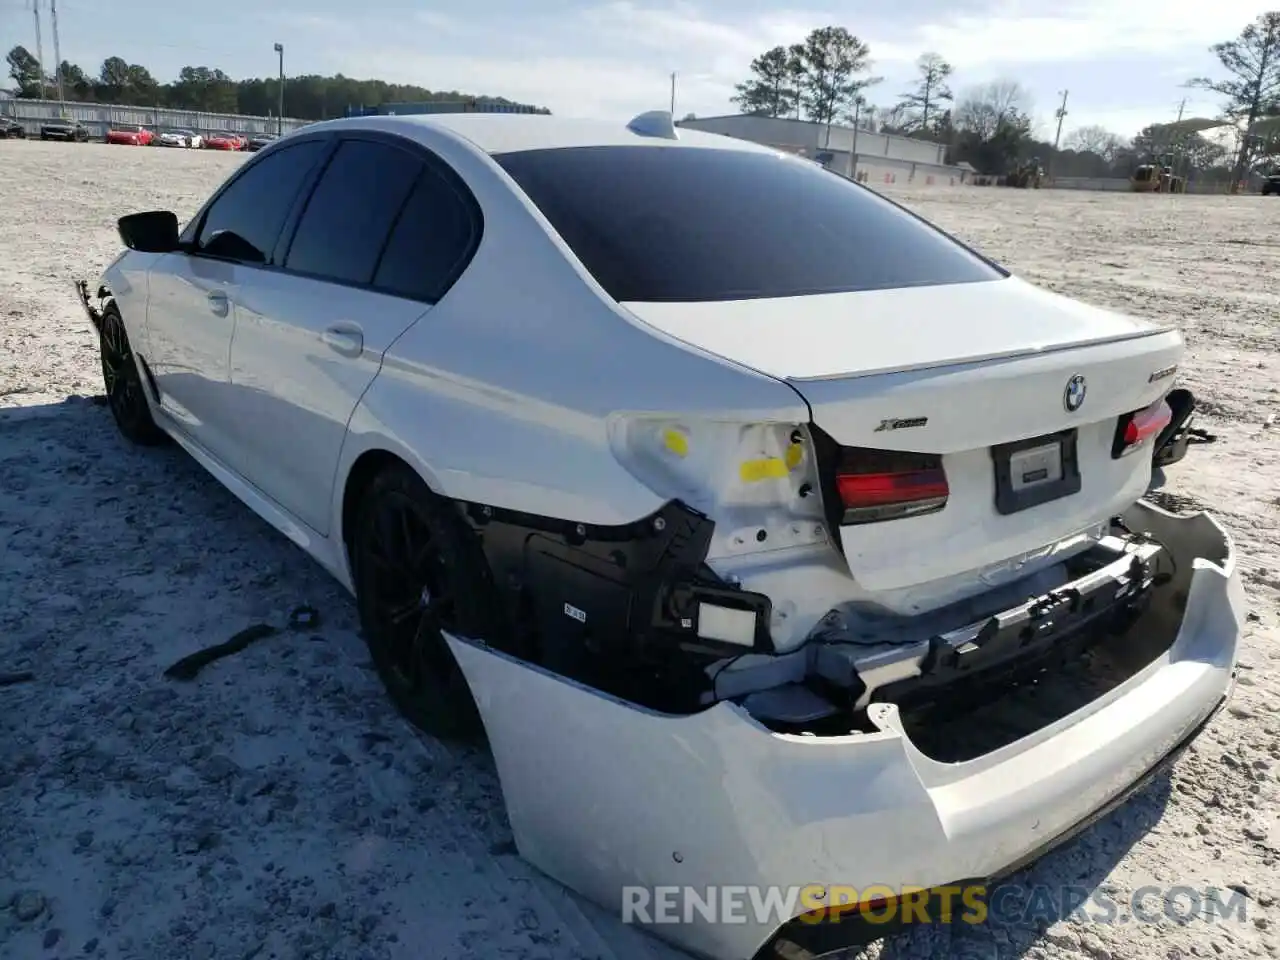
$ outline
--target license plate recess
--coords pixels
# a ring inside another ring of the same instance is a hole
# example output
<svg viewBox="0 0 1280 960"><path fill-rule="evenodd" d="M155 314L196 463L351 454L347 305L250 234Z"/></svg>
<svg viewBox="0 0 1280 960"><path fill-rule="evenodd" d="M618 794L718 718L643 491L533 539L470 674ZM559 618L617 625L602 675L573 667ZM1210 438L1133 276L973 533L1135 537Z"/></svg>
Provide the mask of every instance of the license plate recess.
<svg viewBox="0 0 1280 960"><path fill-rule="evenodd" d="M1050 434L993 446L991 450L995 473L995 505L1002 516L1018 512L1079 492L1081 483L1077 451L1077 433L1074 428Z"/></svg>

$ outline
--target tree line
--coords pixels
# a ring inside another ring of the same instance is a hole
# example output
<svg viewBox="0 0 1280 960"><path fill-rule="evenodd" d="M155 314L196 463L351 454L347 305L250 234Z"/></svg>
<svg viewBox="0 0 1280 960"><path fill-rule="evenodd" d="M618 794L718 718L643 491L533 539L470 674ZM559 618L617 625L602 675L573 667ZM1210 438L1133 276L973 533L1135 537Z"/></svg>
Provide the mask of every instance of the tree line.
<svg viewBox="0 0 1280 960"><path fill-rule="evenodd" d="M1270 129L1278 132L1256 132L1260 121L1280 117L1280 13L1262 13L1235 38L1212 46L1227 78L1193 78L1185 86L1211 92L1223 98L1219 119L1234 139L1232 147L1170 123L1152 123L1131 139L1095 126L1078 127L1057 144L1034 137L1033 104L1025 88L1014 79L1001 79L969 87L955 94L950 86L954 68L939 52L924 52L916 62L916 78L909 89L877 104L870 95L883 80L873 74L870 45L841 26L816 28L798 43L777 46L756 56L732 100L746 114L809 120L821 124L849 123L873 132L890 133L947 144L948 163L968 162L983 174L1000 175L1036 158L1059 176L1127 176L1138 162L1166 162L1173 156L1182 170L1197 172L1202 179L1241 180L1249 170L1271 168L1280 156L1280 121Z"/></svg>
<svg viewBox="0 0 1280 960"><path fill-rule="evenodd" d="M184 66L175 81L162 83L145 67L115 56L106 58L96 73L90 74L76 64L64 61L58 70L65 99L88 103L149 106L262 116L274 115L278 111L280 89L278 78L234 79L219 69L205 66ZM387 102L482 100L512 103L504 98L471 95L454 90L434 91L415 85L356 79L339 74L332 76L307 75L285 78L285 115L296 119L319 120L343 116L348 106L375 106ZM21 98L57 97L57 77L43 72L36 57L20 44L7 53L8 72Z"/></svg>

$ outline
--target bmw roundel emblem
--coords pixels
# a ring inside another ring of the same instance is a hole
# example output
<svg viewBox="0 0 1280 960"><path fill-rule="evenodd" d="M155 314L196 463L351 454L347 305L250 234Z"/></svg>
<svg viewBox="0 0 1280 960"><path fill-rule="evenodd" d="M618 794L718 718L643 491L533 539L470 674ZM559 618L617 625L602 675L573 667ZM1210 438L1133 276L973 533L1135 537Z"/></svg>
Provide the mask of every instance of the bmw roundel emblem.
<svg viewBox="0 0 1280 960"><path fill-rule="evenodd" d="M1069 379L1064 390L1063 399L1064 406L1067 411L1073 413L1080 409L1084 401L1087 389L1085 376L1077 374Z"/></svg>

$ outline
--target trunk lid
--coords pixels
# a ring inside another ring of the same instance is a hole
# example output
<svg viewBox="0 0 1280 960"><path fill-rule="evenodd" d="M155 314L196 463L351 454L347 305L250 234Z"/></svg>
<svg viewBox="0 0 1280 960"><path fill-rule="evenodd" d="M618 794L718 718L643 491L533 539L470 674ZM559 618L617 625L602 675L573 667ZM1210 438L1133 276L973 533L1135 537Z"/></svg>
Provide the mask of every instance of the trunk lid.
<svg viewBox="0 0 1280 960"><path fill-rule="evenodd" d="M1141 337L1161 329L1153 324L1068 299L1011 276L1000 280L772 299L673 303L623 303L623 307L646 324L690 344L781 379L845 378L1020 356L1079 345Z"/></svg>
<svg viewBox="0 0 1280 960"><path fill-rule="evenodd" d="M1067 299L1013 278L989 282L759 301L624 304L641 321L695 346L783 379L810 405L814 425L844 451L891 451L937 456L947 479L945 505L933 511L839 526L839 535L855 584L849 597L906 615L931 610L1017 578L1054 559L1054 545L1071 540L1139 499L1150 481L1150 449L1115 459L1112 446L1121 416L1147 407L1167 393L1184 349L1179 332Z"/></svg>

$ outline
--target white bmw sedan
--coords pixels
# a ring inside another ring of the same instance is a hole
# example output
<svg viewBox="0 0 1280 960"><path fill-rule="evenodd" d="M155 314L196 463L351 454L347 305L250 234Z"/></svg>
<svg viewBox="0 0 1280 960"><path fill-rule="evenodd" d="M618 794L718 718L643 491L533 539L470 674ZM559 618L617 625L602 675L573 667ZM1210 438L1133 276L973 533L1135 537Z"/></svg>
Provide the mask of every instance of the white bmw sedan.
<svg viewBox="0 0 1280 960"><path fill-rule="evenodd" d="M109 406L125 438L146 445L170 438L353 591L368 644L391 697L410 720L437 735L488 734L521 854L551 875L608 907L659 885L702 891L724 883L803 892L738 922L651 923L656 934L711 958L815 954L853 932L813 889L839 886L855 912L891 903L900 891L997 877L1058 843L1126 795L1211 719L1230 692L1244 608L1232 541L1208 515L1174 516L1143 500L1156 463L1178 460L1190 439L1191 394L1171 389L1184 348L1178 331L1069 300L1029 285L891 201L807 161L750 143L674 128L669 115L652 112L625 124L518 115L375 117L317 123L267 146L236 170L185 227L169 212L138 212L118 222L126 250L81 298L99 334Z"/></svg>
<svg viewBox="0 0 1280 960"><path fill-rule="evenodd" d="M157 140L158 145L167 147L188 148L198 148L202 146L202 138L192 131L183 129L177 129L161 132Z"/></svg>

